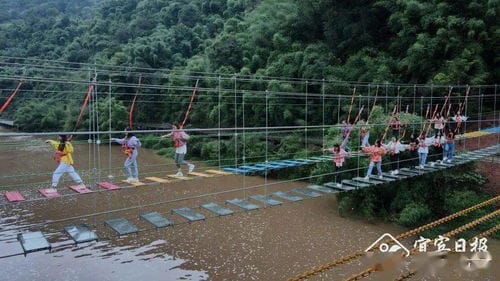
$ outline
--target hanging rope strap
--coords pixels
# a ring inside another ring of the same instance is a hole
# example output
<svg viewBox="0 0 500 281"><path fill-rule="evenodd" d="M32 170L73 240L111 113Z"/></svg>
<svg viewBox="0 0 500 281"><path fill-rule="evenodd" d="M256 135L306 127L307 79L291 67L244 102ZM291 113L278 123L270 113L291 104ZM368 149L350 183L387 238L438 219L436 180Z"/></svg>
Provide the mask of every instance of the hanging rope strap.
<svg viewBox="0 0 500 281"><path fill-rule="evenodd" d="M135 103L137 99L138 95L140 93L142 77L143 76L139 76L138 87L133 99L130 109L129 114L129 127L132 128L133 128L133 116L135 105Z"/></svg>
<svg viewBox="0 0 500 281"><path fill-rule="evenodd" d="M355 125L360 119L362 113L364 109L364 106L362 106L359 111L354 121L353 125ZM341 145L341 147L345 147L346 144L348 140L350 135L353 130L351 130L353 129L349 130Z"/></svg>
<svg viewBox="0 0 500 281"><path fill-rule="evenodd" d="M352 98L351 99L351 103L349 108L347 120L347 124L350 124L350 118L353 105L355 97L356 89L356 87L354 87L353 90Z"/></svg>
<svg viewBox="0 0 500 281"><path fill-rule="evenodd" d="M374 111L376 104L378 96L379 90L379 85L377 85L376 92L374 100L374 102L367 118L366 124L368 124L371 117Z"/></svg>
<svg viewBox="0 0 500 281"><path fill-rule="evenodd" d="M77 128L80 123L82 117L87 106L89 100L94 89L94 84L96 83L96 79L95 76L90 85L89 85L87 93L80 110L80 112L74 127L72 131L76 131Z"/></svg>
<svg viewBox="0 0 500 281"><path fill-rule="evenodd" d="M441 107L440 116L442 116L445 109L450 98L452 91L453 87L450 87L449 91L444 103L442 109Z"/></svg>
<svg viewBox="0 0 500 281"><path fill-rule="evenodd" d="M8 107L12 100L15 96L24 82L23 78L22 80L20 80L16 88L15 89L7 99L4 103L0 109L0 114L4 112L4 110Z"/></svg>
<svg viewBox="0 0 500 281"><path fill-rule="evenodd" d="M184 119L180 126L183 128L187 121L189 115L192 108L193 102L197 92L198 88L199 79L197 79L190 101L190 102L186 111Z"/></svg>
<svg viewBox="0 0 500 281"><path fill-rule="evenodd" d="M436 104L436 106L434 110L432 115L431 120L434 120L438 109L439 108L439 104ZM429 132L432 125L432 122L429 122L429 123L426 130L425 131L425 136L427 136Z"/></svg>
<svg viewBox="0 0 500 281"><path fill-rule="evenodd" d="M403 139L405 137L408 125L408 121L405 121L403 127L403 132L401 136L398 140L399 141ZM406 108L405 113L408 114L409 112L409 105L407 105Z"/></svg>
<svg viewBox="0 0 500 281"><path fill-rule="evenodd" d="M459 106L458 114L460 115L463 111L467 103L470 90L470 86L469 86L466 91L466 93L465 98L463 103L461 103L461 106Z"/></svg>
<svg viewBox="0 0 500 281"><path fill-rule="evenodd" d="M392 119L395 117L396 113L398 104L397 106L397 104L395 105L390 118L388 123L387 124L385 128L384 133L381 139L381 141L382 143L385 139L387 135L388 130L391 125Z"/></svg>

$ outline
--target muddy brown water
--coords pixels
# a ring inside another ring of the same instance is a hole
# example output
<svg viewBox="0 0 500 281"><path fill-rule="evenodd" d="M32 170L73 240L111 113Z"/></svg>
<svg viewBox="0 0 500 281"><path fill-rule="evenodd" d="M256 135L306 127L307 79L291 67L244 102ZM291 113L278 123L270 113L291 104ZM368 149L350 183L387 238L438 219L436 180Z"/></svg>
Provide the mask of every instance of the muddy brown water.
<svg viewBox="0 0 500 281"><path fill-rule="evenodd" d="M97 154L97 147L83 143L75 145L75 166L95 193L76 195L66 187L71 182L66 175L58 190L64 195L59 199L43 199L35 189L49 184L51 174L56 165L53 161L51 152L42 139L21 137L0 138L0 185L3 190L20 190L31 202L10 204L1 199L0 224L0 256L16 255L23 251L15 236L20 232L42 230L55 249L50 253L46 251L0 259L1 280L284 280L313 267L366 248L383 233L397 234L407 230L397 226L381 223L374 224L338 216L336 197L331 195L268 208L259 203L260 211L243 212L232 206L226 206L237 213L224 217L217 217L198 207L201 203L214 202L221 204L227 199L247 197L252 194L267 194L279 190L283 191L306 186L305 182L280 182L262 177L222 176L159 184L144 179L145 175L163 177L174 172L172 160L156 155L153 151L141 149L139 157L141 179L148 185L141 187L130 187L115 191L98 192L94 179L109 180L125 187L120 181L124 178L121 168L124 158L117 146L111 146L111 159L108 144L101 145ZM491 240L487 243L494 259L488 270L465 271L460 264L459 255L450 255L443 267L426 264L412 280L494 280L499 274L498 266L493 266L500 253L500 243ZM309 280L343 280L373 264L377 259L364 257L326 272ZM65 225L87 223L102 239L98 242L86 243L75 246L62 231ZM103 224L105 220L119 217L128 219L141 230L138 234L119 237ZM175 222L176 226L157 230L138 218L140 214L157 211ZM170 213L175 207L190 207L208 217L206 221L188 223L181 217ZM395 268L383 274L377 273L366 280L392 280L405 270ZM433 268L437 268L436 277L425 277ZM417 258L402 267L414 268ZM412 247L413 240L403 240L405 246ZM196 163L199 171L204 168L202 163ZM102 168L100 173L93 169L94 165Z"/></svg>

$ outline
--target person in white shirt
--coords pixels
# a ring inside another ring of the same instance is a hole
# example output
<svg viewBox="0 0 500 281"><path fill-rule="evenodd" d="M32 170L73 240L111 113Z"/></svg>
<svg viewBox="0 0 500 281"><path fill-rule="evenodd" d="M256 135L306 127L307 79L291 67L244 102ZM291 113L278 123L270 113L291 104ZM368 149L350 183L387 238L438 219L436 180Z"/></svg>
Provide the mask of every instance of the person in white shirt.
<svg viewBox="0 0 500 281"><path fill-rule="evenodd" d="M426 162L429 151L429 146L432 145L433 141L434 141L434 137L427 138L423 135L422 134L419 138L418 146L419 160L419 167L423 169Z"/></svg>
<svg viewBox="0 0 500 281"><path fill-rule="evenodd" d="M389 154L392 169L391 174L394 175L399 173L400 152L405 150L405 146L401 144L400 140L396 139L396 137L392 137L391 141L386 145L385 146Z"/></svg>

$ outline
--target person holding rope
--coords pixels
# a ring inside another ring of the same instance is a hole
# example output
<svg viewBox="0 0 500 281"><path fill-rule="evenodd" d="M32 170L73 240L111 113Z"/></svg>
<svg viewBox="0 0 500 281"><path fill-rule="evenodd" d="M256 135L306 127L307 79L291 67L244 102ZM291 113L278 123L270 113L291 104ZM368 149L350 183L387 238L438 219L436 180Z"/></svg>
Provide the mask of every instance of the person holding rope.
<svg viewBox="0 0 500 281"><path fill-rule="evenodd" d="M391 175L397 175L399 172L400 152L404 150L405 149L404 145L401 144L400 140L395 137L392 137L391 141L386 145L385 146L385 147L389 153L389 155L391 163L391 169L392 167Z"/></svg>
<svg viewBox="0 0 500 281"><path fill-rule="evenodd" d="M447 135L445 140L444 149L445 155L443 159L443 161L447 161L450 164L453 158L455 147L454 138L454 134L451 130Z"/></svg>
<svg viewBox="0 0 500 281"><path fill-rule="evenodd" d="M369 154L370 158L370 163L368 169L367 174L365 178L366 179L368 180L371 174L374 166L378 167L377 168L379 178L382 178L382 170L381 168L382 156L386 154L387 153L386 149L382 146L381 141L382 140L376 140L376 141L375 145L367 147L363 147L363 151L368 154Z"/></svg>
<svg viewBox="0 0 500 281"><path fill-rule="evenodd" d="M434 141L434 137L428 138L427 139L423 133L419 138L418 146L419 160L419 168L423 170L425 163L426 165L427 158L429 151L429 146L432 145L433 141Z"/></svg>
<svg viewBox="0 0 500 281"><path fill-rule="evenodd" d="M443 131L445 127L446 123L446 122L443 116L438 112L435 117L435 118L432 119L431 122L434 123L434 128L435 132L434 136L436 137L440 134L441 135L443 135L444 132Z"/></svg>
<svg viewBox="0 0 500 281"><path fill-rule="evenodd" d="M327 149L323 149L323 151L325 151L329 152L333 154L332 159L335 169L335 180L337 187L341 187L342 185L342 168L345 161L345 158L350 156L350 154L343 149L340 144L336 144L331 148Z"/></svg>
<svg viewBox="0 0 500 281"><path fill-rule="evenodd" d="M187 152L187 142L191 137L184 131L179 123L175 122L172 126L172 132L168 134L161 136L162 138L171 137L173 140L173 144L176 149L175 157L175 161L178 172L174 175L182 178L183 174L181 168L181 164L184 164L188 166L188 173L194 172L195 165L189 163L184 160L184 158Z"/></svg>
<svg viewBox="0 0 500 281"><path fill-rule="evenodd" d="M393 116L391 121L390 124L391 129L392 127L393 137L399 138L399 133L401 125L399 120L397 116Z"/></svg>
<svg viewBox="0 0 500 281"><path fill-rule="evenodd" d="M138 149L141 145L140 141L134 134L130 132L132 128L128 127L125 130L125 137L122 139L117 138L113 138L110 140L118 143L122 145L122 152L127 155L127 157L124 163L124 170L127 177L127 182L132 183L139 182L138 173L138 165L137 163Z"/></svg>
<svg viewBox="0 0 500 281"><path fill-rule="evenodd" d="M59 135L58 141L50 140L46 140L45 142L51 145L55 151L54 160L59 164L52 176L51 188L46 190L49 193L53 193L57 192L57 186L61 177L64 173L68 173L74 182L78 184L78 187L84 186L82 179L79 175L75 170L73 166L74 162L72 156L74 149L70 141L71 138L66 135Z"/></svg>

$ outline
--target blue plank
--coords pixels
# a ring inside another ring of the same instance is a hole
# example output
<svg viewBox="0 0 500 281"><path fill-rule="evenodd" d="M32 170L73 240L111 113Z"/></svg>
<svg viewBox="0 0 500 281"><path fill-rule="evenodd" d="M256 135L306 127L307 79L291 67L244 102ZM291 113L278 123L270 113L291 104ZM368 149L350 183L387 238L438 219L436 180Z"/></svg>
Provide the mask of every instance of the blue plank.
<svg viewBox="0 0 500 281"><path fill-rule="evenodd" d="M281 165L288 167L295 167L296 165L297 164L293 164L287 163L283 161L273 161L268 163L272 164Z"/></svg>
<svg viewBox="0 0 500 281"><path fill-rule="evenodd" d="M323 195L310 189L304 188L295 188L290 191L292 191L299 194L304 195L308 197L314 198L322 196Z"/></svg>
<svg viewBox="0 0 500 281"><path fill-rule="evenodd" d="M266 169L264 168L254 166L250 166L246 165L244 166L240 166L237 168L242 169L257 171L263 171Z"/></svg>
<svg viewBox="0 0 500 281"><path fill-rule="evenodd" d="M226 171L234 173L244 174L251 173L252 171L245 169L233 168L227 167L222 169L225 171Z"/></svg>
<svg viewBox="0 0 500 281"><path fill-rule="evenodd" d="M280 165L264 164L255 164L255 166L265 168L269 170L272 169L281 169L285 167L285 166Z"/></svg>

